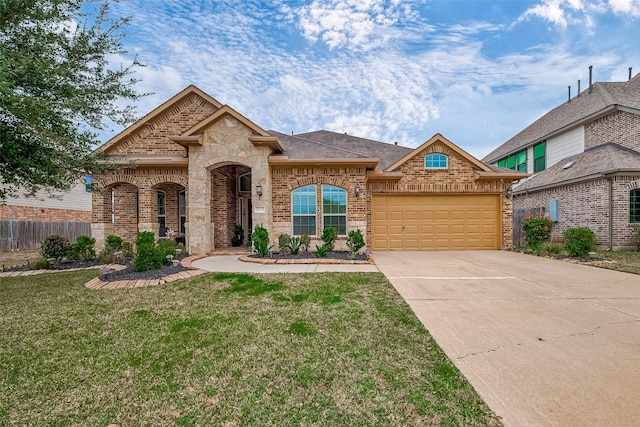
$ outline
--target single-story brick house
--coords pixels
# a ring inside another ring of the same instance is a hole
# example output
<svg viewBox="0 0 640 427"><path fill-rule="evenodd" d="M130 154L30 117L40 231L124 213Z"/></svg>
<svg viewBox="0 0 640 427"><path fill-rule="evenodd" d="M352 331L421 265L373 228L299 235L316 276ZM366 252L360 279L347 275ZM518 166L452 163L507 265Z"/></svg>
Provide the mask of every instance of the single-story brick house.
<svg viewBox="0 0 640 427"><path fill-rule="evenodd" d="M369 250L508 249L512 246L512 212L510 192L512 183L527 176L520 172L490 166L478 160L438 134L414 149L327 131L291 135L265 130L227 105L223 105L196 87L189 86L99 148L110 160L122 166L116 171L94 178L92 233L100 247L108 235L115 234L133 242L138 231L150 231L163 238L169 230L183 238L191 254L205 254L230 247L235 225L242 225L245 244L254 225L266 226L275 245L280 233L295 235L307 233L318 240L324 226L335 226L342 237L337 245L343 247L347 232L358 228L364 233Z"/></svg>

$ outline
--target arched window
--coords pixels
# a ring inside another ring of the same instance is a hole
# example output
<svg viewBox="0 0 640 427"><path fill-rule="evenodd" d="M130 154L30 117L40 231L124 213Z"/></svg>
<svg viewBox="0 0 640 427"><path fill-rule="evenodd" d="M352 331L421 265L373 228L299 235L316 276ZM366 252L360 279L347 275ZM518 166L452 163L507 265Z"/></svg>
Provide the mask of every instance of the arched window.
<svg viewBox="0 0 640 427"><path fill-rule="evenodd" d="M448 157L443 154L430 154L425 157L425 169L448 169Z"/></svg>
<svg viewBox="0 0 640 427"><path fill-rule="evenodd" d="M159 237L166 237L166 193L161 190L157 190L157 207L158 211L157 212L159 227Z"/></svg>
<svg viewBox="0 0 640 427"><path fill-rule="evenodd" d="M338 230L338 235L347 235L347 191L341 188L329 185L322 185L322 197L323 203L322 207L323 211L323 228L330 227L334 227Z"/></svg>
<svg viewBox="0 0 640 427"><path fill-rule="evenodd" d="M630 191L630 223L640 223L640 189L635 189Z"/></svg>
<svg viewBox="0 0 640 427"><path fill-rule="evenodd" d="M293 231L293 235L300 235L304 233L311 235L316 235L316 185L309 185L293 190L291 194Z"/></svg>
<svg viewBox="0 0 640 427"><path fill-rule="evenodd" d="M250 192L251 190L251 173L247 173L243 175L242 175L238 178L239 184L238 183L239 189L239 191L244 192Z"/></svg>

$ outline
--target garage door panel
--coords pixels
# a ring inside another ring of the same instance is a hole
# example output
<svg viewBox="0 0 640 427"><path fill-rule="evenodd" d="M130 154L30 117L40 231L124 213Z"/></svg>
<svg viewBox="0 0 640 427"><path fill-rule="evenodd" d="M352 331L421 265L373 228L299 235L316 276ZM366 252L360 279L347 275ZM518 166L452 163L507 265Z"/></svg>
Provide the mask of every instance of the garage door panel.
<svg viewBox="0 0 640 427"><path fill-rule="evenodd" d="M452 249L498 249L500 245L500 204L498 195L374 195L372 199L372 241L373 249L402 249L406 250L417 249Z"/></svg>

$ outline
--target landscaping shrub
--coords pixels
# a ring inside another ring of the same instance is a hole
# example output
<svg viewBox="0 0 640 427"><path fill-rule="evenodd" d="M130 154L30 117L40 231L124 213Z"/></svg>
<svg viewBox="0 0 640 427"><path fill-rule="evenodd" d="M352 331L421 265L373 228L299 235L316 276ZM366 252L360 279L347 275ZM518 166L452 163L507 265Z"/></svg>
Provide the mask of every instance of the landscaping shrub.
<svg viewBox="0 0 640 427"><path fill-rule="evenodd" d="M110 264L119 261L115 255L116 251L117 252L123 251L123 241L121 237L114 235L109 235L105 240L105 245L102 251L100 252L99 257L101 261L106 264Z"/></svg>
<svg viewBox="0 0 640 427"><path fill-rule="evenodd" d="M549 242L554 223L548 216L540 216L526 215L522 222L522 225L527 245L535 251L537 252L541 243Z"/></svg>
<svg viewBox="0 0 640 427"><path fill-rule="evenodd" d="M326 245L324 245L320 246L316 245L316 255L319 257L323 258L327 256L327 255L331 250L331 248Z"/></svg>
<svg viewBox="0 0 640 427"><path fill-rule="evenodd" d="M123 247L123 240L121 237L114 235L108 235L105 241L105 248L108 248L114 251L114 252L121 251Z"/></svg>
<svg viewBox="0 0 640 427"><path fill-rule="evenodd" d="M283 233L278 236L278 245L279 251L281 254L285 254L289 253L289 247L291 238L288 234L284 233Z"/></svg>
<svg viewBox="0 0 640 427"><path fill-rule="evenodd" d="M46 237L41 246L41 252L44 258L48 259L52 258L59 259L66 257L70 248L70 244L69 240L65 237L58 234L54 234Z"/></svg>
<svg viewBox="0 0 640 427"><path fill-rule="evenodd" d="M91 261L96 258L95 249L95 239L85 235L80 235L76 240L76 242L70 246L68 253L68 257L69 259L85 261Z"/></svg>
<svg viewBox="0 0 640 427"><path fill-rule="evenodd" d="M559 245L549 242L545 242L540 245L538 252L539 255L556 255L560 254L563 250L563 246Z"/></svg>
<svg viewBox="0 0 640 427"><path fill-rule="evenodd" d="M301 238L299 237L291 237L287 246L287 252L293 255L298 255L299 252L301 247Z"/></svg>
<svg viewBox="0 0 640 427"><path fill-rule="evenodd" d="M48 261L44 260L38 260L34 265L34 269L37 270L43 270L48 269L52 266L51 265Z"/></svg>
<svg viewBox="0 0 640 427"><path fill-rule="evenodd" d="M269 251L273 248L269 244L269 235L267 229L259 225L255 227L254 231L251 236L252 238L253 247L257 254L261 257L265 257L269 255Z"/></svg>
<svg viewBox="0 0 640 427"><path fill-rule="evenodd" d="M160 268L163 263L163 258L161 253L156 246L155 241L155 235L151 232L140 232L136 241L136 246L137 250L133 265L133 271L145 271Z"/></svg>
<svg viewBox="0 0 640 427"><path fill-rule="evenodd" d="M590 251L592 251L595 245L595 235L588 227L576 227L567 229L564 233L564 246L569 256L588 257Z"/></svg>
<svg viewBox="0 0 640 427"><path fill-rule="evenodd" d="M176 256L176 246L175 242L171 239L159 239L156 246L157 251L159 252L159 256L163 263L168 265L172 262L166 257L170 254L174 259Z"/></svg>
<svg viewBox="0 0 640 427"><path fill-rule="evenodd" d="M306 253L310 250L309 249L311 243L311 239L308 233L302 233L300 236L301 246L305 253Z"/></svg>
<svg viewBox="0 0 640 427"><path fill-rule="evenodd" d="M357 254L361 248L363 248L365 245L364 239L361 231L358 229L356 230L352 230L349 232L346 244L350 251L349 259L355 259Z"/></svg>
<svg viewBox="0 0 640 427"><path fill-rule="evenodd" d="M337 238L337 229L334 227L325 227L322 232L322 236L321 237L324 243L323 247L324 246L328 247L330 252L334 249L334 245Z"/></svg>
<svg viewBox="0 0 640 427"><path fill-rule="evenodd" d="M176 253L178 258L182 258L187 256L188 255L188 251L186 249L185 245L182 243L177 243L175 249L176 247ZM179 254L178 252L179 250Z"/></svg>

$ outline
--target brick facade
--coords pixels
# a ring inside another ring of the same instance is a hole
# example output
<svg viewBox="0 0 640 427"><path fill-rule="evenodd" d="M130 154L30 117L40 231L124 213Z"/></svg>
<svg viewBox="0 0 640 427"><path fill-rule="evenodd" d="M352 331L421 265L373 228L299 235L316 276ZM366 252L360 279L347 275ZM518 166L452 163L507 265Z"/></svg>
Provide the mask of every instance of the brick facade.
<svg viewBox="0 0 640 427"><path fill-rule="evenodd" d="M412 194L440 194L453 193L468 194L472 193L501 194L502 222L502 249L509 249L513 248L511 199L505 195L507 188L511 188L511 180L500 180L480 181L475 179L473 166L465 159L444 144L435 142L418 153L400 167L403 177L397 181L370 181L367 186L368 202L370 207L372 194ZM440 153L448 156L448 169L425 169L425 156L432 153ZM370 234L371 220L371 213L369 208L367 217L368 231Z"/></svg>
<svg viewBox="0 0 640 427"><path fill-rule="evenodd" d="M41 207L6 205L0 205L0 218L7 219L11 219L17 221L35 221L58 222L90 222L92 217L92 212L79 210L58 209Z"/></svg>
<svg viewBox="0 0 640 427"><path fill-rule="evenodd" d="M640 115L630 113L619 110L586 124L585 125L585 150L600 145L608 143L615 143L633 150L640 151Z"/></svg>
<svg viewBox="0 0 640 427"><path fill-rule="evenodd" d="M629 221L629 192L636 188L640 188L640 177L612 177L612 181L605 179L600 179L568 185L522 195L514 196L514 209L523 209L542 208L545 212L549 212L549 200L554 199L559 201L558 221L555 225L552 235L552 241L562 241L562 233L570 227L586 227L592 230L596 237L596 244L601 247L608 247L610 243L609 238L610 218L612 218L613 234L611 242L614 249L631 246L631 234L633 225ZM610 185L612 186L613 207L611 216L609 207Z"/></svg>

